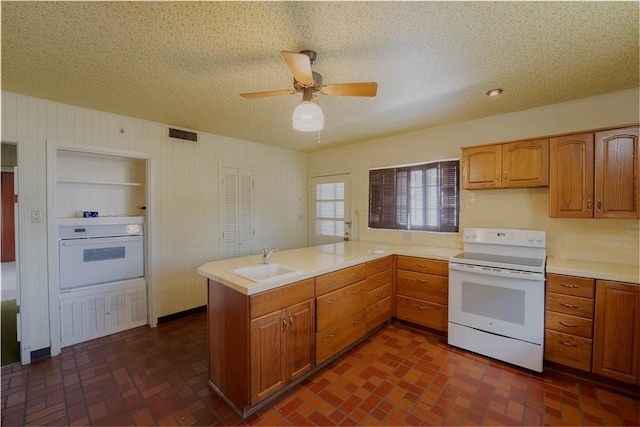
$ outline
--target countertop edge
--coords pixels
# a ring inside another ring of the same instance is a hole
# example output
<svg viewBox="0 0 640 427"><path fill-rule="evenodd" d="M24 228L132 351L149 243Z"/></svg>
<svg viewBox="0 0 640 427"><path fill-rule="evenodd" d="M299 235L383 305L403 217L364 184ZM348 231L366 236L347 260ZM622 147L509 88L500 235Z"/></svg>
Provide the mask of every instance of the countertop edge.
<svg viewBox="0 0 640 427"><path fill-rule="evenodd" d="M547 274L558 274L596 279L597 280L605 280L635 284L640 285L640 266L632 265L590 261L548 258L546 269Z"/></svg>

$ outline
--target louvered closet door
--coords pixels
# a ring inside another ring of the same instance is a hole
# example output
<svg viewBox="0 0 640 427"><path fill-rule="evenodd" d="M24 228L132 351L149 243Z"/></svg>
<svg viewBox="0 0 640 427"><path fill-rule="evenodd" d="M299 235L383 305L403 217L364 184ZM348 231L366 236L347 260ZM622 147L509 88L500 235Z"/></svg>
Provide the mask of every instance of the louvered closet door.
<svg viewBox="0 0 640 427"><path fill-rule="evenodd" d="M221 248L221 259L231 258L253 254L253 170L225 167L222 169L221 186L221 227L222 231Z"/></svg>

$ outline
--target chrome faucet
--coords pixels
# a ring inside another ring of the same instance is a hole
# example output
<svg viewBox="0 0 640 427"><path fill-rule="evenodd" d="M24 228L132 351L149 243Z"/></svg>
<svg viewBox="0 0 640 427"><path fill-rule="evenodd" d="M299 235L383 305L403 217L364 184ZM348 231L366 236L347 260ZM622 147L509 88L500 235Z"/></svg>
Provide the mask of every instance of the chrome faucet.
<svg viewBox="0 0 640 427"><path fill-rule="evenodd" d="M272 253L277 251L279 249L275 248L274 248L268 251L266 245L263 250L262 259L262 263L263 265L267 265L269 264L269 260L268 260Z"/></svg>

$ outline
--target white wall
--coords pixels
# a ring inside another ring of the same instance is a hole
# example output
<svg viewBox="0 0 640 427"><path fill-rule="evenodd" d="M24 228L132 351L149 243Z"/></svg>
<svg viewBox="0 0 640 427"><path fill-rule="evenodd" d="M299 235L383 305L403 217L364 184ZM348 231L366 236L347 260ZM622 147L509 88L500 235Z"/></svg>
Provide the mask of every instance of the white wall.
<svg viewBox="0 0 640 427"><path fill-rule="evenodd" d="M48 288L50 280L47 265L47 217L40 223L32 223L29 216L32 210L46 211L47 204L46 141L62 144L78 144L144 153L152 155L155 205L149 232L153 235L151 273L155 306L150 309L159 317L207 304L205 279L196 273L197 266L218 258L220 229L218 216L219 200L219 167L225 164L255 169L255 252L265 245L286 249L307 246L306 198L308 181L308 154L200 132L198 144L167 139L166 125L43 100L2 91L2 141L18 143L20 191L20 216L24 232L20 259L23 268L21 313L26 319L26 330L22 331L23 343L32 351L50 346L50 330Z"/></svg>
<svg viewBox="0 0 640 427"><path fill-rule="evenodd" d="M371 240L391 242L405 242L409 239L414 243L457 248L462 247L460 234L449 234L372 230L368 229L368 172L369 168L408 164L448 158L460 158L460 147L508 141L638 123L639 119L639 90L625 91L455 124L323 151L312 153L309 160L310 175L318 175L347 170L352 172L352 206L358 220L360 240ZM548 218L548 189L516 189L461 191L460 227L503 227L547 230L548 254L552 257L612 262L635 265L639 264L639 220L562 219Z"/></svg>

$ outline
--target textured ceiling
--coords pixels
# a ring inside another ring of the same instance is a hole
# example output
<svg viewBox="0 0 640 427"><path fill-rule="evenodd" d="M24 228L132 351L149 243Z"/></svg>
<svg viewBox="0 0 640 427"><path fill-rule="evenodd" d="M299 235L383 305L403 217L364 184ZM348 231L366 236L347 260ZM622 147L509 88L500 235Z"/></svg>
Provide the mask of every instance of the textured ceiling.
<svg viewBox="0 0 640 427"><path fill-rule="evenodd" d="M466 120L639 87L639 2L103 2L2 2L2 90L4 90L178 126L307 152ZM255 99L240 98L239 93L292 88L292 76L279 52L313 49L320 55L313 69L323 75L325 84L372 81L380 83L376 98L319 96L325 115L325 129L319 133L303 133L291 129L292 112L301 99L301 94ZM505 90L500 97L488 98L484 92L497 86Z"/></svg>

